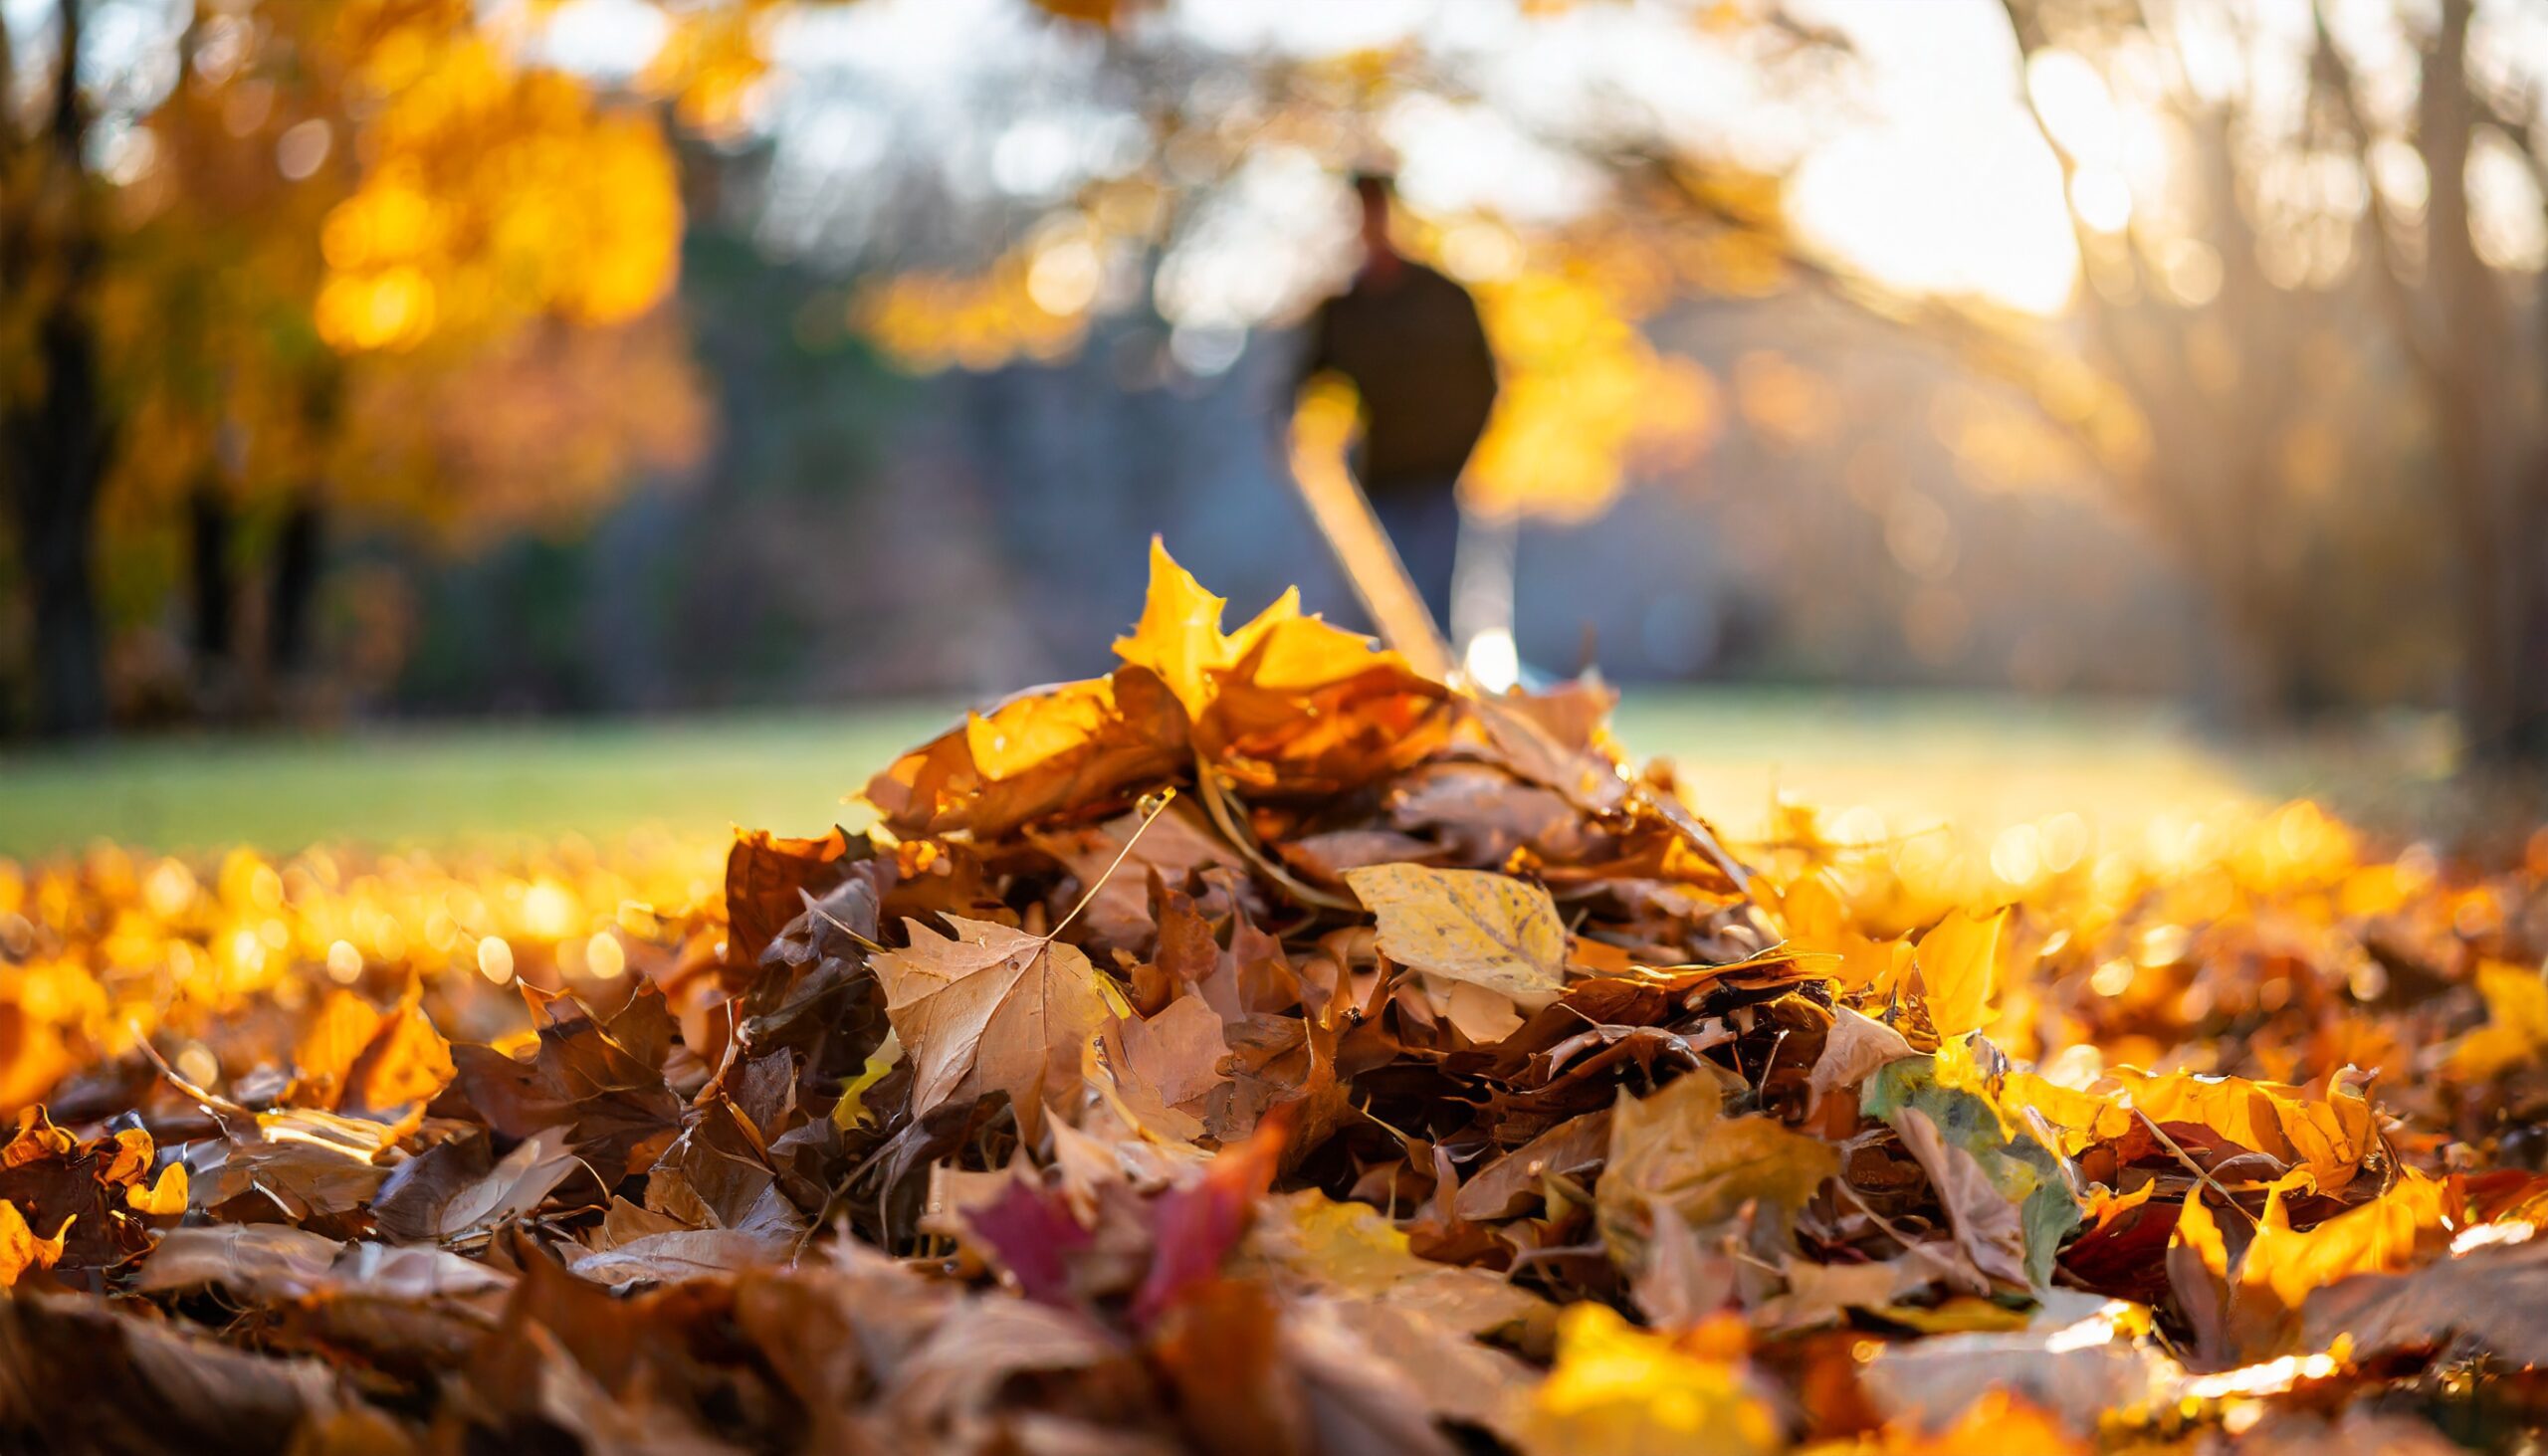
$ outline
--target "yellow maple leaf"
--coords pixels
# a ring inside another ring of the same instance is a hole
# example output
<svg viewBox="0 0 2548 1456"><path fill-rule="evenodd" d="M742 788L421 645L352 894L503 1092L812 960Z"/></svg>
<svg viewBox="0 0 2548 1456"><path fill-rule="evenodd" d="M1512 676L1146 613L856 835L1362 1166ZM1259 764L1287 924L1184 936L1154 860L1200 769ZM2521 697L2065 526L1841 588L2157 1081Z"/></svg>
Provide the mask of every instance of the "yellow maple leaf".
<svg viewBox="0 0 2548 1456"><path fill-rule="evenodd" d="M1250 1249L1288 1277L1322 1291L1419 1312L1471 1336L1546 1320L1551 1308L1548 1303L1489 1270L1433 1262L1414 1254L1408 1236L1369 1203L1333 1201L1315 1188L1268 1201L1250 1237Z"/></svg>
<svg viewBox="0 0 2548 1456"><path fill-rule="evenodd" d="M1438 870L1405 862L1347 870L1344 879L1377 920L1379 949L1398 964L1474 984L1523 1000L1543 999L1563 988L1566 934L1548 890L1498 873L1466 870Z"/></svg>
<svg viewBox="0 0 2548 1456"><path fill-rule="evenodd" d="M2187 1191L2181 1213L2170 1238L2171 1248L2188 1250L2201 1266L2216 1279L2228 1280L2230 1260L2226 1240L2204 1197L2205 1189L2200 1183Z"/></svg>
<svg viewBox="0 0 2548 1456"><path fill-rule="evenodd" d="M2285 1310L2297 1310L2310 1292L2356 1274L2393 1273L2419 1265L2446 1248L2454 1228L2465 1221L2464 1201L2455 1179L2437 1179L2408 1167L2390 1189L2377 1198L2301 1231L2292 1228L2280 1188L2270 1194L2260 1223L2235 1272L2240 1291L2267 1290Z"/></svg>
<svg viewBox="0 0 2548 1456"><path fill-rule="evenodd" d="M2335 1087L2321 1100L2294 1086L2242 1078L2175 1074L2159 1075L2119 1068L2108 1075L2138 1112L2155 1123L2193 1123L2206 1127L2230 1144L2267 1153L2307 1175L2315 1192L2334 1192L2349 1183L2377 1143L2376 1120L2367 1099L2358 1092Z"/></svg>
<svg viewBox="0 0 2548 1456"><path fill-rule="evenodd" d="M1113 643L1120 661L1156 672L1194 719L1199 719L1214 695L1213 672L1227 668L1279 625L1296 624L1325 631L1361 645L1365 659L1370 656L1367 640L1300 616L1297 588L1288 588L1274 603L1233 633L1223 633L1220 624L1227 600L1205 590L1194 576L1174 560L1157 534L1151 542L1150 573L1143 614L1131 633Z"/></svg>

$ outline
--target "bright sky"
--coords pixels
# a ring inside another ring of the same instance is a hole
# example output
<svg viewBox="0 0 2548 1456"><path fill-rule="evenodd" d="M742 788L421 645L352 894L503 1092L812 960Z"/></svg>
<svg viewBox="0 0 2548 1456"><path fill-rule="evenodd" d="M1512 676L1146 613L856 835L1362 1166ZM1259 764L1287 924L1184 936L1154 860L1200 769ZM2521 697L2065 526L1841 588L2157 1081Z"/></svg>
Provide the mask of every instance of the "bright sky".
<svg viewBox="0 0 2548 1456"><path fill-rule="evenodd" d="M1605 107L1633 104L1654 128L1701 153L1795 168L1794 216L1806 237L1851 265L1902 288L1983 295L2034 312L2058 312L2077 270L2055 163L2022 107L2015 49L1995 0L1800 0L1799 10L1849 34L1861 57L1848 82L1807 100L1784 93L1726 38L1705 32L1686 3L1587 5L1551 18L1525 20L1517 7L1469 0L1173 0L1155 18L1204 50L1327 55L1411 41L1475 87L1478 104L1416 97L1379 119L1410 203L1438 214L1483 209L1520 223L1559 220L1599 203L1600 178L1564 150L1537 139L1598 125ZM1104 169L1076 154L1107 142L1104 107L1073 84L1091 73L1091 48L1008 0L864 0L811 12L788 26L776 53L789 78L768 118L780 145L772 180L774 242L854 252L879 223L864 200L894 195L894 178L924 172L957 193L989 180L1010 193ZM1300 182L1307 156L1266 154L1230 205L1245 215L1205 220L1208 237L1176 250L1163 273L1170 312L1243 324L1326 288L1332 230ZM615 31L600 16L635 0L572 0L558 13L566 28L597 38Z"/></svg>
<svg viewBox="0 0 2548 1456"><path fill-rule="evenodd" d="M1508 218L1561 214L1593 201L1590 180L1534 146L1503 118L1566 124L1568 107L1596 105L1605 94L1630 96L1703 150L1802 162L1793 175L1792 217L1808 239L1850 265L1903 289L1983 296L2041 314L2063 308L2078 268L2057 165L2023 106L2017 51L1998 0L1795 0L1797 15L1845 32L1859 53L1851 112L1808 117L1771 94L1743 59L1693 26L1686 5L1590 6L1534 25L1505 7L1462 0L1365 0L1358 4L1189 0L1175 9L1188 28L1229 48L1270 47L1317 55L1418 35L1441 51L1485 53L1484 90L1496 108L1414 107L1384 129L1401 153L1401 181L1412 200L1448 208L1491 201Z"/></svg>
<svg viewBox="0 0 2548 1456"><path fill-rule="evenodd" d="M1789 202L1799 228L1836 255L1899 287L1985 296L2041 314L2060 311L2076 276L2077 255L2062 197L2058 165L2023 106L2016 47L1996 0L1820 0L1799 8L1849 33L1865 61L1866 113L1808 154L1795 178Z"/></svg>

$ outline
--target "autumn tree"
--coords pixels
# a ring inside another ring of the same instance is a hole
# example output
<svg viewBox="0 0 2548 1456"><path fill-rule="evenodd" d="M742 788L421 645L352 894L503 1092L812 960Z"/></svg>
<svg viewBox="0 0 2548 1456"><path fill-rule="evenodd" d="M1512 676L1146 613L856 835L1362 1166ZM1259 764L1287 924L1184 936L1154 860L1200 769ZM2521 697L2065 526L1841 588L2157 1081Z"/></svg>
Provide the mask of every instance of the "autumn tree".
<svg viewBox="0 0 2548 1456"><path fill-rule="evenodd" d="M643 465L677 463L694 450L705 425L678 331L659 315L676 272L683 206L661 111L702 115L733 71L693 45L647 91L620 97L538 60L530 33L438 0L192 8L170 43L172 83L116 82L101 101L60 85L49 149L18 136L7 194L13 246L36 290L12 290L29 321L9 341L17 388L6 434L21 542L35 586L39 724L51 732L94 730L107 711L96 586L104 503L106 550L137 546L192 579L196 653L215 668L232 655L238 567L262 560L270 571L262 668L288 672L302 648L328 518L342 512L451 542L571 518L604 499ZM84 135L100 105L111 112L118 146L101 167ZM76 3L63 11L58 76L81 65Z"/></svg>
<svg viewBox="0 0 2548 1456"><path fill-rule="evenodd" d="M111 433L100 378L95 314L106 247L103 190L87 166L93 112L78 83L83 31L79 0L63 0L39 65L21 70L5 27L0 27L0 483L21 547L32 607L39 731L68 734L102 728L107 707L100 665L103 643L92 574L91 549ZM22 75L37 76L40 86L23 98L17 89Z"/></svg>

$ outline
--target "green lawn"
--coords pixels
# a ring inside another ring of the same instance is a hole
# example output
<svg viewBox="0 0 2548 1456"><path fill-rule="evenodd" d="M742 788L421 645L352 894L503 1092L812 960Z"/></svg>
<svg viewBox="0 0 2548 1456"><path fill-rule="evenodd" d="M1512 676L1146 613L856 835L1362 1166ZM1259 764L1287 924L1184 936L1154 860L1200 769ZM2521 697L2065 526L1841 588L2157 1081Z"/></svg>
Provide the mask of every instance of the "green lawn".
<svg viewBox="0 0 2548 1456"><path fill-rule="evenodd" d="M326 736L187 736L134 739L78 750L0 753L0 855L40 858L104 837L157 850L201 850L240 842L278 851L320 841L444 844L577 832L596 839L651 824L686 833L717 833L736 823L809 834L857 812L840 801L894 754L950 721L951 708L896 704L849 712L606 723L380 728ZM2201 812L2227 801L2430 783L2439 763L2423 725L2382 733L2374 746L2290 742L2227 752L2200 742L2172 712L2145 706L1949 695L1862 695L1730 689L1632 692L1620 712L1617 730L1632 752L1673 757L1702 807L1739 835L1759 829L1775 793L1842 809L1862 803L1884 814L1892 830L1949 817L1978 831L2069 810L2100 819L2142 817L2166 807Z"/></svg>
<svg viewBox="0 0 2548 1456"><path fill-rule="evenodd" d="M857 714L492 727L406 728L321 736L164 737L74 750L0 755L0 854L32 858L105 837L161 850L205 849L239 842L277 851L328 840L437 844L578 832L597 839L651 823L691 832L714 832L738 823L812 834L850 811L840 800L901 747L928 734L948 712L900 706Z"/></svg>

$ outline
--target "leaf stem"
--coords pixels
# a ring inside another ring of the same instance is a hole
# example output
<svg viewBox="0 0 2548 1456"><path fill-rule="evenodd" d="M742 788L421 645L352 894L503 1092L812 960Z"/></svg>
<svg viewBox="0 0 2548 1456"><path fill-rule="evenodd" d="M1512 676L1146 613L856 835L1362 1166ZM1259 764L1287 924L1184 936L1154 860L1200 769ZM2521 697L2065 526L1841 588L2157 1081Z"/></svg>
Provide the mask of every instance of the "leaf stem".
<svg viewBox="0 0 2548 1456"><path fill-rule="evenodd" d="M1175 796L1176 790L1171 784L1145 798L1141 804L1144 817L1105 871L1087 886L1079 900L1071 909L1041 939L1049 944L1082 913L1120 868L1148 829L1163 815Z"/></svg>

